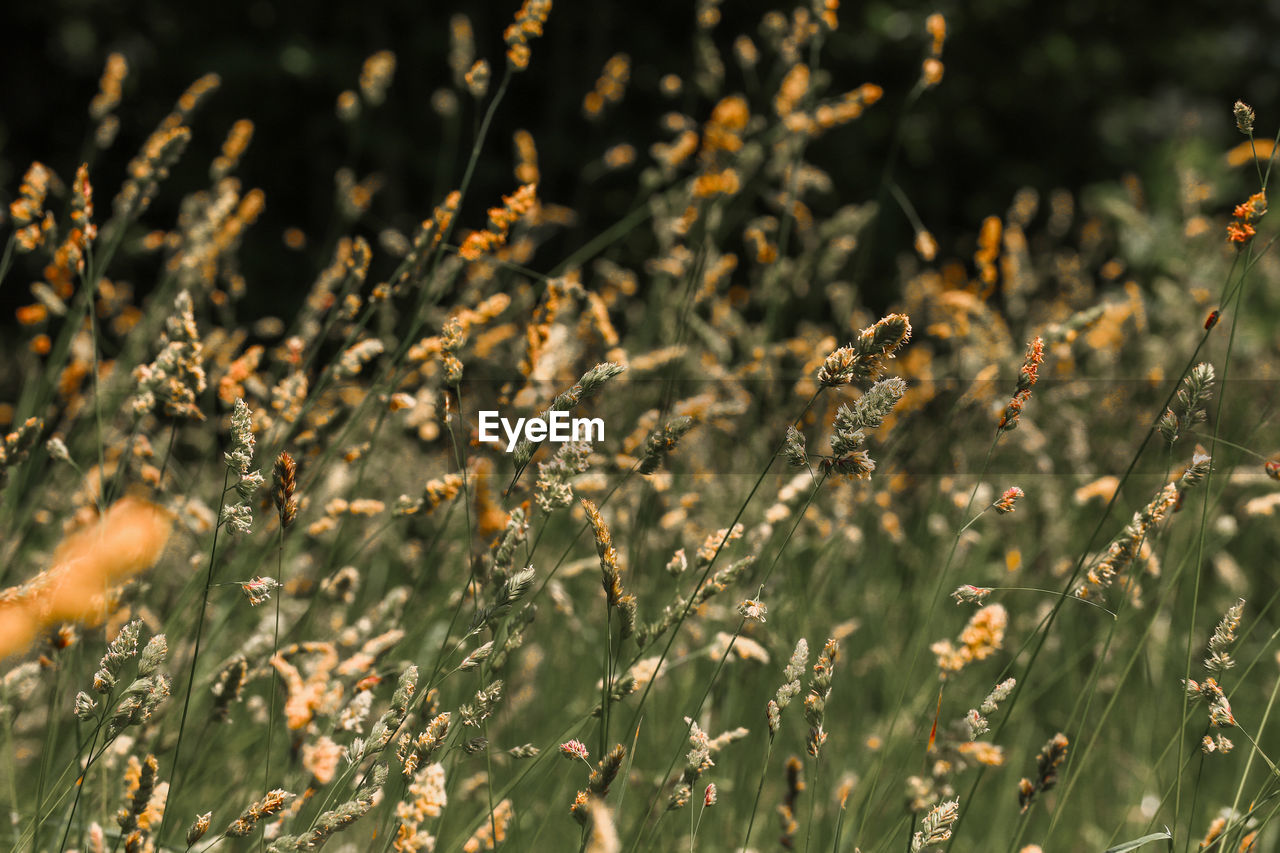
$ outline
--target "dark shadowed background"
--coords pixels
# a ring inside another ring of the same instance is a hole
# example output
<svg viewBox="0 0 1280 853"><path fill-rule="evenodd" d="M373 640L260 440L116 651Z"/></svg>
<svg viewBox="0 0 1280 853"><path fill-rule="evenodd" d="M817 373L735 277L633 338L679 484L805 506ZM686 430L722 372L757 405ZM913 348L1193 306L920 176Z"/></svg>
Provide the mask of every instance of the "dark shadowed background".
<svg viewBox="0 0 1280 853"><path fill-rule="evenodd" d="M249 117L258 130L238 174L266 192L267 210L245 239L243 266L252 291L244 309L262 313L293 302L326 257L288 252L280 239L285 227L297 226L318 246L332 222L334 171L347 164L361 177L377 171L386 181L362 227L371 235L388 225L409 231L459 179L479 113L474 102L462 92L458 146L430 106L434 91L452 85L447 59L450 15L463 11L472 19L478 53L502 73L502 31L520 4L508 2L176 3L159 0L55 0L43 3L6 3L1 12L0 199L11 200L26 166L38 158L69 181L93 128L86 111L109 51L123 52L129 63L118 141L94 163L100 215L105 214L128 159L186 86L206 71L221 74L222 86L195 120L193 145L145 221L158 228L171 223L180 196L207 183L205 171L233 120ZM947 253L968 253L982 217L1003 212L1019 186L1074 189L1133 171L1157 192L1176 186L1165 152L1190 137L1221 148L1235 143L1230 103L1241 97L1257 107L1262 127L1272 126L1280 83L1280 42L1268 37L1280 20L1280 1L1229 7L1214 3L972 1L963 3L846 3L821 59L837 93L871 80L884 86L885 98L860 121L829 134L811 148L811 158L833 173L838 204L875 198L895 125L903 121L902 152L895 176ZM578 224L542 249L535 265L546 269L635 204L634 169L583 188L581 170L615 142L632 142L645 162L648 144L663 137L657 119L673 107L703 120L711 104L688 88L674 101L658 95L660 76L691 71L695 4L670 0L635 3L557 1L528 73L517 77L489 138L461 219L464 226L481 226L486 206L514 188L511 134L520 127L532 132L539 148L542 199L575 207ZM349 129L334 116L336 94L355 86L364 57L382 48L394 51L399 63L387 101ZM895 257L911 247L911 231L898 207L889 202L871 240L864 241L863 281L891 280ZM598 125L584 120L580 105L606 60L617 51L630 54L633 68L626 98ZM946 78L903 117L903 99L917 78L926 42L922 20L933 10L947 15ZM726 91L753 91L731 57L732 36L756 32L769 3L727 0L717 32L727 68ZM0 295L6 319L27 294L12 286ZM763 68L753 105L759 108L774 86ZM891 294L865 294L873 305Z"/></svg>

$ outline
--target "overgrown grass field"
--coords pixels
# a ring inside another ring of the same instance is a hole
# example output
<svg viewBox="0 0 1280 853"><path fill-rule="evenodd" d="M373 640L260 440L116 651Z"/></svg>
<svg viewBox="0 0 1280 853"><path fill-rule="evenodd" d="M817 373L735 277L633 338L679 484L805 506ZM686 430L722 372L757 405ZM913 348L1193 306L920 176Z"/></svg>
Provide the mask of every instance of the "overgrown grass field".
<svg viewBox="0 0 1280 853"><path fill-rule="evenodd" d="M605 180L634 185L634 203L561 258L552 253L576 212L540 193L537 139L492 135L493 119L556 17L548 0L526 0L503 35L507 54L479 58L468 19L452 19L451 86L432 99L443 123L475 131L452 193L423 202L417 221L389 222L379 214L380 176L339 171L329 236L254 229L273 188L244 186L236 170L252 153L253 116L226 128L201 123L200 106L218 93L216 73L192 83L121 175L94 168L129 118L126 57L111 54L88 114L84 152L49 151L8 194L0 288L26 293L0 344L0 583L0 845L23 851L807 850L924 851L1277 850L1280 743L1272 720L1280 687L1278 358L1279 274L1266 212L1276 117L1224 103L1219 120L1241 133L1229 151L1186 145L1151 192L1133 175L1083 193L1027 188L943 247L894 180L896 147L867 167L883 188L876 198L849 198L812 154L890 101L907 116L946 94L946 20L938 13L916 21L922 68L914 90L888 93L871 81L843 91L823 69L824 43L841 25L834 0L769 12L755 32L725 39L716 2L698 3L695 73L657 75L662 142L579 152L583 193ZM238 257L250 245L321 271L281 316L252 316L243 298L275 283L245 279ZM508 418L599 418L605 435L590 442L481 440L480 412ZM330 120L358 127L395 85L396 56L384 50L356 69ZM618 53L582 91L587 122L627 109L632 60ZM880 217L913 223L893 281L870 280L861 261ZM510 150L509 195L482 199L468 192L483 148ZM205 183L182 187L169 170L219 138ZM175 220L150 208L159 195L182 198Z"/></svg>

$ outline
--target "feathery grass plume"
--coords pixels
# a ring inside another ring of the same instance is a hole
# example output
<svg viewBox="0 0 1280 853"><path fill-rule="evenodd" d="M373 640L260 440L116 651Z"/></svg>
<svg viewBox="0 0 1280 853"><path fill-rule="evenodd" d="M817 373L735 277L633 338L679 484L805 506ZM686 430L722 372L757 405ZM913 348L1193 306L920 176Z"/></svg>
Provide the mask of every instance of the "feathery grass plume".
<svg viewBox="0 0 1280 853"><path fill-rule="evenodd" d="M44 204L53 173L40 162L34 161L24 175L17 198L10 203L9 210L14 232L15 245L19 252L31 252L43 245L47 234L53 230L55 223L53 213L44 211Z"/></svg>
<svg viewBox="0 0 1280 853"><path fill-rule="evenodd" d="M566 758L580 760L589 763L589 750L580 740L573 739L559 745L559 750L561 755Z"/></svg>
<svg viewBox="0 0 1280 853"><path fill-rule="evenodd" d="M16 706L29 702L41 681L42 664L37 661L28 661L13 668L0 677L0 721L9 726L17 712Z"/></svg>
<svg viewBox="0 0 1280 853"><path fill-rule="evenodd" d="M946 680L949 675L958 672L971 662L984 660L1002 648L1008 619L1007 611L1001 604L992 604L984 607L973 615L960 635L958 646L949 640L937 641L929 648L936 656L940 679Z"/></svg>
<svg viewBox="0 0 1280 853"><path fill-rule="evenodd" d="M248 662L241 654L229 662L215 676L211 691L215 697L213 719L220 722L229 722L231 705L240 701L242 690L248 674Z"/></svg>
<svg viewBox="0 0 1280 853"><path fill-rule="evenodd" d="M784 682L777 690L774 698L767 703L766 712L770 741L774 739L780 727L781 713L801 690L800 679L806 669L809 653L807 639L801 638L797 643L788 663L784 670Z"/></svg>
<svg viewBox="0 0 1280 853"><path fill-rule="evenodd" d="M93 679L93 688L95 692L105 695L111 692L117 683L119 675L125 663L137 656L139 632L142 625L141 620L134 620L125 624L108 646Z"/></svg>
<svg viewBox="0 0 1280 853"><path fill-rule="evenodd" d="M401 673L389 709L372 725L368 740L361 744L362 748L358 750L352 749L351 756L357 760L380 751L387 746L396 731L404 721L415 692L418 676L418 669L416 665L411 664Z"/></svg>
<svg viewBox="0 0 1280 853"><path fill-rule="evenodd" d="M148 722L157 707L171 694L171 679L166 674L154 674L137 678L122 692L115 709L105 727L105 737L110 741L127 728Z"/></svg>
<svg viewBox="0 0 1280 853"><path fill-rule="evenodd" d="M479 668L480 664L491 656L494 644L492 640L479 646L469 654L458 667L458 671L466 672Z"/></svg>
<svg viewBox="0 0 1280 853"><path fill-rule="evenodd" d="M458 250L458 255L466 261L475 261L507 244L511 227L522 218L538 207L537 184L526 184L519 187L512 195L502 197L502 205L488 209L488 229L470 232ZM458 347L462 342L454 335ZM446 357L446 371L450 367ZM451 333L446 327L446 337ZM456 368L462 369L459 363Z"/></svg>
<svg viewBox="0 0 1280 853"><path fill-rule="evenodd" d="M1195 486L1204 481L1211 468L1211 459L1206 453L1202 452L1202 448L1197 447L1197 451L1193 454L1191 463L1185 468L1179 477L1177 485L1180 495L1188 488Z"/></svg>
<svg viewBox="0 0 1280 853"><path fill-rule="evenodd" d="M830 443L832 452L837 456L843 456L853 452L862 446L865 442L865 435L858 426L852 411L847 406L841 405L837 412L833 427L833 433Z"/></svg>
<svg viewBox="0 0 1280 853"><path fill-rule="evenodd" d="M1018 795L1020 806L1020 813L1025 814L1030 808L1038 794L1051 790L1057 784L1059 768L1065 759L1068 751L1069 742L1066 736L1058 732L1046 742L1037 756L1037 775L1034 781L1024 777L1018 782Z"/></svg>
<svg viewBox="0 0 1280 853"><path fill-rule="evenodd" d="M455 499L461 492L463 481L461 474L448 474L441 478L433 478L424 485L422 496L416 499L403 495L396 500L393 511L396 516L404 516L430 513L447 501Z"/></svg>
<svg viewBox="0 0 1280 853"><path fill-rule="evenodd" d="M824 726L826 704L830 694L834 665L839 653L839 642L833 638L827 640L814 666L808 693L804 699L805 717L810 726L807 744L808 753L817 758L828 736Z"/></svg>
<svg viewBox="0 0 1280 853"><path fill-rule="evenodd" d="M625 366L612 362L604 362L596 365L584 373L577 384L558 395L552 402L547 412L542 413L539 417L544 419L550 411L571 411L581 403L597 394L608 381L626 370ZM527 465L539 445L522 438L515 448L513 455L516 470L520 471Z"/></svg>
<svg viewBox="0 0 1280 853"><path fill-rule="evenodd" d="M52 261L44 270L47 281L59 298L69 296L74 286L74 273L84 273L84 258L99 230L93 222L92 186L90 182L86 163L78 168L74 181L70 215L72 226L63 241L55 251Z"/></svg>
<svg viewBox="0 0 1280 853"><path fill-rule="evenodd" d="M503 533L495 539L491 546L491 553L483 579L491 579L495 585L503 585L507 581L514 558L516 550L527 541L528 525L524 508L516 507L508 515Z"/></svg>
<svg viewBox="0 0 1280 853"><path fill-rule="evenodd" d="M1237 100L1233 106L1233 114L1238 131L1247 136L1251 136L1253 133L1255 118L1255 112L1252 107L1241 100Z"/></svg>
<svg viewBox="0 0 1280 853"><path fill-rule="evenodd" d="M372 690L363 688L359 690L343 710L338 719L338 728L342 731L364 732L364 722L370 712L373 696Z"/></svg>
<svg viewBox="0 0 1280 853"><path fill-rule="evenodd" d="M0 444L0 490L4 489L8 482L10 469L22 464L28 457L44 428L44 421L36 416L26 420L18 430L8 433Z"/></svg>
<svg viewBox="0 0 1280 853"><path fill-rule="evenodd" d="M596 121L603 117L604 107L608 104L616 104L623 98L630 73L630 57L624 53L617 53L607 60L600 76L596 81L594 89L584 97L582 108L584 116L589 120Z"/></svg>
<svg viewBox="0 0 1280 853"><path fill-rule="evenodd" d="M621 583L621 568L619 564L617 552L613 545L611 534L596 505L590 500L583 498L581 502L593 530L602 573L602 585L606 593L607 605L611 608L620 608L627 596Z"/></svg>
<svg viewBox="0 0 1280 853"><path fill-rule="evenodd" d="M1205 420L1207 416L1204 407L1211 398L1215 376L1213 367L1207 363L1199 363L1186 376L1177 394L1178 412L1168 407L1158 421L1158 427L1163 438L1171 446L1176 442L1184 431Z"/></svg>
<svg viewBox="0 0 1280 853"><path fill-rule="evenodd" d="M830 443L834 457L823 460L823 468L859 478L866 478L875 470L875 464L863 447L866 438L864 430L878 428L906 391L906 383L899 378L894 377L875 382L851 408L842 404L837 411Z"/></svg>
<svg viewBox="0 0 1280 853"><path fill-rule="evenodd" d="M296 494L297 487L296 478L297 465L289 453L282 451L278 456L273 467L272 484L272 498L277 510L281 528L288 528L296 519L299 503Z"/></svg>
<svg viewBox="0 0 1280 853"><path fill-rule="evenodd" d="M94 719L97 706L97 702L84 691L80 691L76 694L73 704L73 712L77 719L84 721Z"/></svg>
<svg viewBox="0 0 1280 853"><path fill-rule="evenodd" d="M158 404L163 404L163 412L170 417L203 421L205 417L195 400L208 386L203 365L203 347L194 316L192 299L188 291L182 290L175 299L175 312L166 321L166 327L160 338L160 351L150 364L140 365L134 369L133 376L136 386L130 405L134 413L140 415L153 411Z"/></svg>
<svg viewBox="0 0 1280 853"><path fill-rule="evenodd" d="M805 468L808 464L806 441L803 434L798 431L794 425L789 425L787 429L785 444L783 452L790 466L798 468Z"/></svg>
<svg viewBox="0 0 1280 853"><path fill-rule="evenodd" d="M486 625L491 628L496 628L499 620L510 612L514 604L522 598L532 586L536 573L531 565L508 575L498 591L493 604L477 611L473 621L474 625ZM481 650L471 653L460 668L465 667ZM473 666L489 654L492 650L492 641L489 642L489 651L484 653L484 657L476 657Z"/></svg>
<svg viewBox="0 0 1280 853"><path fill-rule="evenodd" d="M793 755L788 757L785 764L786 788L783 801L778 807L781 835L778 841L782 847L789 850L794 848L794 837L799 828L795 815L799 796L807 787L803 777L803 763L799 757Z"/></svg>
<svg viewBox="0 0 1280 853"><path fill-rule="evenodd" d="M517 162L514 172L516 178L521 184L536 183L540 181L537 146L533 135L525 129L519 129L514 132L513 141L517 157Z"/></svg>
<svg viewBox="0 0 1280 853"><path fill-rule="evenodd" d="M1202 738L1201 745L1202 752L1206 754L1211 754L1216 752L1220 752L1225 755L1229 753L1234 747L1234 742L1219 732L1212 736L1206 735Z"/></svg>
<svg viewBox="0 0 1280 853"><path fill-rule="evenodd" d="M993 591L991 588L975 586L975 585L966 584L958 587L951 594L958 604L970 603L982 605Z"/></svg>
<svg viewBox="0 0 1280 853"><path fill-rule="evenodd" d="M1085 580L1078 585L1073 594L1080 598L1095 598L1100 596L1102 591L1111 586L1116 577L1128 569L1139 555L1143 543L1151 530L1160 524L1178 504L1181 494L1204 479L1208 475L1211 459L1206 455L1197 452L1177 483L1166 483L1147 506L1136 512L1130 522L1110 544L1106 552L1087 572Z"/></svg>
<svg viewBox="0 0 1280 853"><path fill-rule="evenodd" d="M659 429L650 434L645 443L645 450L638 469L641 474L651 474L659 468L667 456L674 452L681 438L694 427L693 418L686 416L679 416L668 421Z"/></svg>
<svg viewBox="0 0 1280 853"><path fill-rule="evenodd" d="M1003 702L1011 693L1016 684L1016 679L1010 678L997 684L984 700L978 709L970 709L965 718L965 722L969 728L968 734L969 740L973 740L989 731L989 723L986 717L998 710L999 703Z"/></svg>
<svg viewBox="0 0 1280 853"><path fill-rule="evenodd" d="M549 515L557 510L572 506L574 495L571 483L572 478L585 472L589 467L590 444L586 442L568 442L560 447L553 458L549 462L538 463L538 476L534 501L538 508L545 514Z"/></svg>
<svg viewBox="0 0 1280 853"><path fill-rule="evenodd" d="M226 837L238 838L248 836L262 819L278 813L297 797L296 795L282 789L273 789L259 800L252 803L243 811L237 819L230 824L224 832Z"/></svg>
<svg viewBox="0 0 1280 853"><path fill-rule="evenodd" d="M422 733L414 738L407 732L402 735L398 744L397 757L403 768L403 772L406 777L413 777L421 765L429 763L435 752L442 747L449 733L452 716L451 712L444 712L432 718Z"/></svg>
<svg viewBox="0 0 1280 853"><path fill-rule="evenodd" d="M422 769L408 787L408 797L396 806L398 825L392 847L398 853L414 853L425 850L434 850L435 838L420 828L422 824L441 815L448 801L443 764L435 763Z"/></svg>
<svg viewBox="0 0 1280 853"><path fill-rule="evenodd" d="M743 619L763 623L766 621L765 617L768 611L767 606L761 601L754 599L745 599L739 605L737 609Z"/></svg>
<svg viewBox="0 0 1280 853"><path fill-rule="evenodd" d="M338 118L342 121L349 124L354 122L360 116L360 103L354 91L348 89L340 92L336 100L335 111Z"/></svg>
<svg viewBox="0 0 1280 853"><path fill-rule="evenodd" d="M689 728L690 750L686 757L686 762L680 782L676 786L668 802L668 811L684 807L690 801L693 787L705 771L713 766L711 740L707 734L694 722L686 716L685 721Z"/></svg>
<svg viewBox="0 0 1280 853"><path fill-rule="evenodd" d="M71 457L70 452L62 438L58 436L52 436L45 444L45 450L49 453L50 457L70 464L75 465L74 461Z"/></svg>
<svg viewBox="0 0 1280 853"><path fill-rule="evenodd" d="M890 377L875 382L855 403L851 411L842 406L849 413L846 428L857 430L865 429L869 430L879 428L884 420L906 393L907 383L899 377Z"/></svg>
<svg viewBox="0 0 1280 853"><path fill-rule="evenodd" d="M739 522L731 528L722 528L715 533L708 535L695 554L695 571L703 569L710 565L719 551L727 547L730 543L741 539L746 528Z"/></svg>
<svg viewBox="0 0 1280 853"><path fill-rule="evenodd" d="M536 604L529 604L518 612L515 617L507 626L507 637L501 646L495 649L489 662L489 668L491 672L501 672L512 654L523 646L525 637L525 629L536 619L537 609ZM526 577L531 585L533 576L531 567L526 573L517 573Z"/></svg>
<svg viewBox="0 0 1280 853"><path fill-rule="evenodd" d="M1016 679L1010 678L997 684L984 700L980 708L982 714L989 714L993 713L998 709L998 705L1011 695L1012 691L1016 685Z"/></svg>
<svg viewBox="0 0 1280 853"><path fill-rule="evenodd" d="M364 366L384 352L385 346L382 341L376 338L367 338L347 348L339 357L333 371L335 379L340 381L352 379L360 374Z"/></svg>
<svg viewBox="0 0 1280 853"><path fill-rule="evenodd" d="M219 156L214 159L210 166L209 174L212 181L220 181L234 171L253 138L254 130L254 123L247 119L240 119L233 124L224 140Z"/></svg>
<svg viewBox="0 0 1280 853"><path fill-rule="evenodd" d="M224 456L227 467L237 475L235 489L242 501L224 507L220 522L228 527L231 532L245 534L251 533L252 510L248 502L265 481L259 470L250 471L256 442L253 432L252 413L243 399L237 398L230 420L230 432L232 447Z"/></svg>
<svg viewBox="0 0 1280 853"><path fill-rule="evenodd" d="M143 649L139 659L138 670L139 676L146 677L154 675L167 656L168 647L166 638L164 634L159 634L152 637Z"/></svg>
<svg viewBox="0 0 1280 853"><path fill-rule="evenodd" d="M487 60L480 59L473 64L464 76L464 81L469 92L477 101L483 99L488 92L491 76L491 69Z"/></svg>
<svg viewBox="0 0 1280 853"><path fill-rule="evenodd" d="M129 756L128 768L124 772L124 805L115 816L115 822L120 828L120 833L128 841L129 849L141 849L141 843L150 837L150 824L145 816L153 794L157 793L156 781L160 775L160 766L155 756L149 755L140 762L136 756Z"/></svg>
<svg viewBox="0 0 1280 853"><path fill-rule="evenodd" d="M467 339L466 330L463 324L456 316L446 321L442 330L440 350L444 373L444 381L447 386L457 388L461 381L464 370L463 365L457 354L465 344Z"/></svg>
<svg viewBox="0 0 1280 853"><path fill-rule="evenodd" d="M890 314L864 330L849 344L834 351L826 358L817 375L820 386L833 387L848 384L857 379L873 379L883 369L885 361L910 339L912 329L908 317L903 314Z"/></svg>
<svg viewBox="0 0 1280 853"><path fill-rule="evenodd" d="M459 712L463 725L477 729L491 714L502 694L503 680L496 680L477 691L474 698L474 703L465 703L459 707Z"/></svg>
<svg viewBox="0 0 1280 853"><path fill-rule="evenodd" d="M208 812L196 816L188 830L185 837L188 847L195 845L207 833L211 822L212 812Z"/></svg>
<svg viewBox="0 0 1280 853"><path fill-rule="evenodd" d="M1226 612L1216 627L1208 643L1209 657L1204 660L1205 669L1212 674L1220 674L1236 665L1229 650L1236 640L1236 632L1239 626L1245 603L1245 599L1238 599Z"/></svg>
<svg viewBox="0 0 1280 853"><path fill-rule="evenodd" d="M1210 677L1201 682L1186 680L1184 686L1188 697L1207 703L1210 723L1212 727L1234 727L1236 723L1230 704L1216 678ZM1223 738L1205 751L1210 752L1216 748L1225 753L1230 751L1232 745L1230 741Z"/></svg>
<svg viewBox="0 0 1280 853"><path fill-rule="evenodd" d="M281 587L281 583L270 577L256 576L249 581L240 584L242 591L248 600L251 606L256 606L269 600L272 592Z"/></svg>
<svg viewBox="0 0 1280 853"><path fill-rule="evenodd" d="M586 789L578 792L570 809L571 814L579 824L585 825L589 817L588 812L589 803L593 800L604 800L622 765L627 750L622 744L616 744L597 764L596 768L591 771Z"/></svg>
<svg viewBox="0 0 1280 853"><path fill-rule="evenodd" d="M494 808L488 819L483 822L463 845L463 853L479 853L484 850L493 850L506 839L507 828L514 817L514 809L510 799L503 799Z"/></svg>
<svg viewBox="0 0 1280 853"><path fill-rule="evenodd" d="M392 81L396 67L396 56L391 50L381 50L367 57L363 64L359 79L359 86L362 97L370 106L379 106L385 99L386 92Z"/></svg>
<svg viewBox="0 0 1280 853"><path fill-rule="evenodd" d="M325 811L315 818L313 829L302 835L280 837L267 848L270 853L304 853L321 849L333 835L345 829L372 810L388 776L388 766L380 763L375 765L366 784L358 788L353 798L331 810Z"/></svg>
<svg viewBox="0 0 1280 853"><path fill-rule="evenodd" d="M182 155L191 138L191 129L176 122L169 122L176 114L170 114L145 142L141 150L130 162L127 168L129 177L124 183L113 201L113 216L122 223L135 219L148 209L159 188L159 184L168 177L170 169Z"/></svg>
<svg viewBox="0 0 1280 853"><path fill-rule="evenodd" d="M543 26L549 15L552 5L552 0L524 0L514 22L504 30L504 40L508 47L506 54L510 70L519 72L527 69L531 53L528 43L531 38L543 35Z"/></svg>
<svg viewBox="0 0 1280 853"><path fill-rule="evenodd" d="M1012 486L1003 493L1001 497L992 504L998 513L1003 514L1008 514L1014 512L1016 503L1025 494L1021 488L1017 486Z"/></svg>
<svg viewBox="0 0 1280 853"><path fill-rule="evenodd" d="M998 432L1016 429L1021 412L1031 395L1031 391L1038 378L1038 367L1043 364L1044 342L1041 336L1035 336L1028 345L1023 365L1020 370L1014 394L1001 416L997 426Z"/></svg>
<svg viewBox="0 0 1280 853"><path fill-rule="evenodd" d="M911 853L921 853L927 846L948 841L952 834L951 828L958 818L958 800L950 800L942 803L931 809L921 821L921 830L914 833L910 846Z"/></svg>
<svg viewBox="0 0 1280 853"><path fill-rule="evenodd" d="M468 755L474 755L486 751L489 747L489 740L482 736L469 739L463 742L459 745L463 752Z"/></svg>

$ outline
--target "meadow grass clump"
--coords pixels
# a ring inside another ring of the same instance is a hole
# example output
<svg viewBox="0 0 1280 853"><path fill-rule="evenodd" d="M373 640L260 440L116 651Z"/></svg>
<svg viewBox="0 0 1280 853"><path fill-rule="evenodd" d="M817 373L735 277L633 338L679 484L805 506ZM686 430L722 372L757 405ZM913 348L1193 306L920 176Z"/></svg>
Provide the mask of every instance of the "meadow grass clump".
<svg viewBox="0 0 1280 853"><path fill-rule="evenodd" d="M387 223L377 207L382 178L340 168L329 240L286 233L316 270L310 289L278 316L250 316L240 257L271 194L238 178L256 135L251 119L211 128L198 115L219 81L203 76L180 97L121 175L97 164L128 116L123 56L107 56L84 159L50 151L11 192L0 286L30 291L4 338L0 386L0 789L8 817L0 835L13 850L595 850L1098 850L1164 841L1180 849L1270 849L1280 837L1280 749L1270 725L1277 696L1276 479L1277 264L1265 210L1273 144L1252 137L1267 117L1235 104L1248 158L1179 161L1184 203L1149 202L1135 178L1077 194L1026 189L978 223L962 251L942 247L892 178L892 152L874 168L915 234L886 292L858 273L868 225L897 211L836 192L817 140L849 133L884 98L913 111L946 94L943 15L914 17L920 78L907 92L835 86L822 59L842 27L836 2L804 3L765 15L756 34L722 34L719 3L697 3L694 63L683 78L618 52L583 86L582 121L598 125L642 86L670 103L651 146L615 140L598 151L549 151L526 129L514 135L510 195L476 199L471 181L515 77L538 59L552 3L527 0L501 34L505 56L484 58L469 18L452 18L447 105L476 119L466 167L409 222ZM539 162L583 156L582 191L608 176L634 185L635 205L554 260L574 211L543 194ZM337 97L337 121L356 127L388 104L398 59L379 50ZM555 442L546 428L565 412L603 421L604 440ZM525 420L521 439L489 441L477 425L482 410ZM174 170L221 137L203 183L185 185ZM107 219L95 219L92 183L117 190ZM180 200L168 220L153 210L162 193Z"/></svg>

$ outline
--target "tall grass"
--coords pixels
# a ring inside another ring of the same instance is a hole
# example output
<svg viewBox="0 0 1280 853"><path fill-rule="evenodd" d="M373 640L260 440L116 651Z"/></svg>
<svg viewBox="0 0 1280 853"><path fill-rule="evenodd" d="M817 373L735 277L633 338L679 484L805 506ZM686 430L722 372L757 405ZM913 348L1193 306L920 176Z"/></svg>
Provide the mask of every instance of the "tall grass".
<svg viewBox="0 0 1280 853"><path fill-rule="evenodd" d="M1264 211L1274 142L1255 138L1253 110L1235 105L1241 145L1211 162L1180 152L1176 205L1130 178L1077 195L1028 189L942 248L895 180L903 127L876 168L878 200L845 199L814 154L818 137L855 133L866 109L924 110L946 91L943 16L920 19L921 79L907 92L834 88L821 63L839 13L827 2L774 13L721 57L717 4L698 4L695 72L657 85L683 109L656 118L666 137L647 151L540 152L532 135L516 135L509 195L477 199L470 187L505 100L556 15L528 0L504 34L507 56L477 61L470 21L452 21L455 88L440 103L449 135L474 118L465 169L416 223L387 224L378 213L378 179L341 172L330 236L315 243L316 282L283 317L248 317L239 252L274 244L255 227L266 193L236 178L253 126L204 127L197 111L218 86L211 74L185 92L121 177L52 151L11 195L0 287L35 282L3 341L0 477L0 783L13 850L591 850L930 850L1275 849L1280 755L1270 727L1279 686L1273 561L1277 545L1277 267ZM636 201L561 259L548 256L575 212L541 196L538 156L588 158L581 182L633 180ZM527 434L513 450L479 439L480 411L510 418L602 417L604 441L564 444ZM371 56L332 120L358 126L396 84L394 55ZM916 231L890 284L864 278L865 242L901 213ZM620 53L584 88L584 121L626 108L632 61ZM90 113L96 150L112 146L126 62L111 56ZM206 186L180 186L169 170L225 131ZM149 212L160 193L182 198L176 222ZM117 267L153 276L127 285Z"/></svg>

